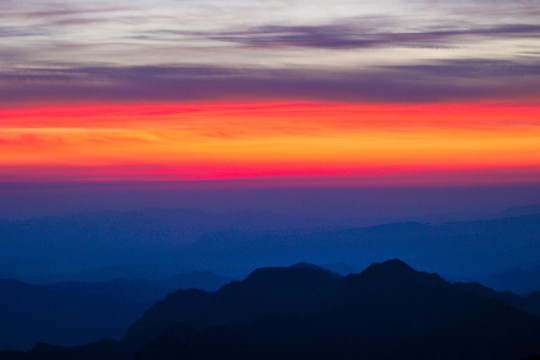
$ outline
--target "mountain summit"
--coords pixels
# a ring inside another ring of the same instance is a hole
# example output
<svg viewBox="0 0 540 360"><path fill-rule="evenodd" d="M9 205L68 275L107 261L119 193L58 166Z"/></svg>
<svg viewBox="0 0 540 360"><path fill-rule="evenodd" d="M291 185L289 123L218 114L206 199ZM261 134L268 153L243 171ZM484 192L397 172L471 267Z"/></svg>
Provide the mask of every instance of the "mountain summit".
<svg viewBox="0 0 540 360"><path fill-rule="evenodd" d="M134 359L138 360L171 359L352 359L501 359L520 359L540 354L540 318L521 311L496 298L483 296L465 286L448 283L437 275L416 271L401 261L393 259L382 263L374 263L361 273L340 277L319 269L304 266L265 268L255 270L243 281L232 282L215 292L195 290L178 290L153 306L132 326L123 342L100 342L77 348L59 348L41 345L17 358L27 360L56 359ZM1 359L14 359L5 356Z"/></svg>
<svg viewBox="0 0 540 360"><path fill-rule="evenodd" d="M408 279L414 279L417 281L427 284L437 284L441 285L448 284L439 275L425 272L417 271L399 259L394 259L379 263L373 263L359 275L354 274L350 274L349 277L361 276L362 278L369 279L380 282L398 281Z"/></svg>

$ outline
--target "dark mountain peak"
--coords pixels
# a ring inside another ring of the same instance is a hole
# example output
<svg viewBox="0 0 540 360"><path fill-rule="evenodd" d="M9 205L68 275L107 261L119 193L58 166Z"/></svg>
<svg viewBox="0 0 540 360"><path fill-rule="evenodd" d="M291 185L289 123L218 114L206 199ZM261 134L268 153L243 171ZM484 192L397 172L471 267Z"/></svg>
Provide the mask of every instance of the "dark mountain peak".
<svg viewBox="0 0 540 360"><path fill-rule="evenodd" d="M300 262L288 267L291 269L310 269L314 270L328 273L333 275L337 277L341 277L342 276L333 271L324 267L319 266L311 263L305 262Z"/></svg>
<svg viewBox="0 0 540 360"><path fill-rule="evenodd" d="M414 269L407 264L401 260L400 260L396 258L381 262L383 263L373 263L386 268L393 269L411 271L415 271Z"/></svg>
<svg viewBox="0 0 540 360"><path fill-rule="evenodd" d="M311 266L275 267L269 267L256 269L242 282L244 285L253 286L277 287L298 286L296 285L304 286L307 284L315 284L323 281L325 282L335 280L339 276L327 270L314 265Z"/></svg>
<svg viewBox="0 0 540 360"><path fill-rule="evenodd" d="M182 323L198 329L210 326L233 326L239 324L248 324L265 314L280 315L299 313L316 308L319 302L338 285L339 278L325 271L308 268L265 267L254 270L244 281L233 281L226 285L216 292L206 292L190 290L180 290L172 294L146 311L142 318L131 327L125 339L126 343L136 349L142 344L159 335L163 329L175 323Z"/></svg>
<svg viewBox="0 0 540 360"><path fill-rule="evenodd" d="M379 263L375 262L370 265L363 273L379 273L392 275L403 274L413 274L417 272L415 270L404 262L398 259L392 259Z"/></svg>
<svg viewBox="0 0 540 360"><path fill-rule="evenodd" d="M417 280L425 284L449 284L437 274L418 271L414 269L404 262L398 259L392 259L381 263L373 263L358 276L362 277L361 278L379 282L390 282L398 280L411 279ZM356 277L358 275L352 274L348 277Z"/></svg>

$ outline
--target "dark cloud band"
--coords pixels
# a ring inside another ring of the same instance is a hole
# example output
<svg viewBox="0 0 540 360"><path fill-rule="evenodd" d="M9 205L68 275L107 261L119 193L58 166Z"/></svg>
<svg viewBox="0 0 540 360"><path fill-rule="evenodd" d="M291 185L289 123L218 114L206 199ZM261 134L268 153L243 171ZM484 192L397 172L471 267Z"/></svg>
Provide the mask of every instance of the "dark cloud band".
<svg viewBox="0 0 540 360"><path fill-rule="evenodd" d="M480 27L471 25L467 28L452 29L428 28L422 31L410 32L389 32L379 31L377 27L384 27L389 25L390 19L380 19L365 18L357 20L345 22L341 24L327 24L312 26L263 26L236 31L208 32L197 32L166 30L160 30L144 34L145 39L161 40L170 39L171 36L202 38L245 46L270 48L293 47L319 48L330 49L357 49L381 47L404 46L428 47L437 46L444 46L464 39L471 36L499 38L515 38L540 37L540 26L532 24L513 24L493 25L489 27Z"/></svg>
<svg viewBox="0 0 540 360"><path fill-rule="evenodd" d="M7 72L0 75L0 98L2 103L91 101L183 101L206 100L269 100L276 99L363 102L407 102L414 103L455 101L537 99L540 95L540 64L518 63L507 61L479 60L448 60L417 65L380 67L355 71L307 70L272 70L193 66L91 67L66 67L59 69L37 69Z"/></svg>

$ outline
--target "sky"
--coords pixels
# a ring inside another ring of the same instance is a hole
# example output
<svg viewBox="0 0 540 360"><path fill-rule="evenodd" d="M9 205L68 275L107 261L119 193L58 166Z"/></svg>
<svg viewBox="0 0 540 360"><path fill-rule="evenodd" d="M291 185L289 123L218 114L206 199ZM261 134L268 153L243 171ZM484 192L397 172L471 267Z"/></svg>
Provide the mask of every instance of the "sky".
<svg viewBox="0 0 540 360"><path fill-rule="evenodd" d="M234 241L211 242L199 259L181 247L187 240L177 234L162 243L155 239L137 240L137 226L158 223L150 233L161 239L158 216L182 224L191 218L185 229L209 224L205 231L225 231L232 228L280 231L292 228L358 227L405 221L438 223L503 216L507 208L540 204L540 8L538 0L331 0L115 0L0 0L0 224L15 233L14 238L0 238L0 274L28 271L48 272L66 262L66 270L106 261L163 261L185 250L181 258L208 265L207 256L225 265L240 262L231 257ZM262 247L251 244L240 251L246 264L258 253L280 262L310 260L287 252L266 254L271 242ZM507 265L522 264L539 252L523 248L517 240L499 253ZM129 226L106 233L98 228L84 231L93 218L114 221L125 218ZM474 267L481 256L484 264L495 261L487 253L463 252L463 261ZM391 257L402 257L410 238L398 246L381 249ZM375 261L374 254L359 246L353 253ZM129 227L137 211L151 219ZM58 216L66 219L27 220L36 216ZM30 235L17 237L20 225ZM448 263L458 267L456 258L446 257ZM81 237L90 242L77 249ZM69 230L57 224L74 224ZM323 262L324 251L315 258Z"/></svg>
<svg viewBox="0 0 540 360"><path fill-rule="evenodd" d="M534 185L540 182L540 9L536 1L468 0L445 1L429 0L336 1L309 0L268 1L240 0L68 1L4 0L0 4L0 193L11 193L14 186L45 190L50 185L143 183L150 187L239 180L238 186L280 187L285 186L423 186Z"/></svg>

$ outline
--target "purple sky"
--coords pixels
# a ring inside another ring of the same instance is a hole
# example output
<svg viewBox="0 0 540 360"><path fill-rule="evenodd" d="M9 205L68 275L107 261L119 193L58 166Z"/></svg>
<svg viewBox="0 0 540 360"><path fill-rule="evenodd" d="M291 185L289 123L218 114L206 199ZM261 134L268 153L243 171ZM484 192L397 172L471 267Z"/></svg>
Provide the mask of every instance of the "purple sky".
<svg viewBox="0 0 540 360"><path fill-rule="evenodd" d="M326 1L267 1L237 0L224 2L212 0L184 1L162 0L150 1L33 1L3 1L0 5L0 106L34 102L147 101L238 99L243 100L280 98L364 102L410 102L500 100L537 101L539 93L539 58L540 10L533 1L472 0L442 1L415 0L355 1L346 0Z"/></svg>

